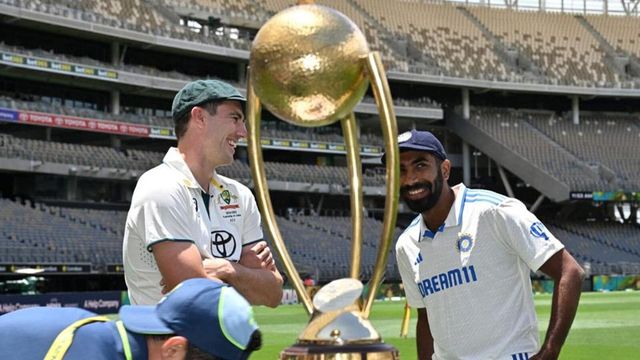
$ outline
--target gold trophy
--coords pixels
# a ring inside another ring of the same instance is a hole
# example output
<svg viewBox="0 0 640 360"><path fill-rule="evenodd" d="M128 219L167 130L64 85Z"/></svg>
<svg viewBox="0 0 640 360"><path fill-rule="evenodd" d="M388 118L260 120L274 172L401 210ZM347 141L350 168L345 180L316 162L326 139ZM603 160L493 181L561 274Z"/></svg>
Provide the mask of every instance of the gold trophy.
<svg viewBox="0 0 640 360"><path fill-rule="evenodd" d="M336 10L301 0L298 5L279 12L261 27L253 42L250 56L247 115L249 132L248 149L257 200L262 211L264 222L289 278L306 310L311 316L310 322L299 336L297 343L281 352L280 359L328 360L398 359L398 352L394 347L384 343L368 319L374 299L381 282L393 236L398 204L399 178L399 153L397 143L397 125L391 97L383 67L378 52L370 52L364 35L351 20ZM300 277L290 257L277 225L269 194L262 155L260 136L261 104L279 118L292 124L307 127L324 126L340 120L344 135L350 180L350 202L353 232L350 278L335 280L321 288L312 300L305 290ZM374 269L369 285L369 293L366 300L361 299L362 284L359 280L361 261L363 212L362 167L359 152L360 147L356 132L356 122L353 109L362 98L370 80L381 121L386 154L386 186L385 217Z"/></svg>

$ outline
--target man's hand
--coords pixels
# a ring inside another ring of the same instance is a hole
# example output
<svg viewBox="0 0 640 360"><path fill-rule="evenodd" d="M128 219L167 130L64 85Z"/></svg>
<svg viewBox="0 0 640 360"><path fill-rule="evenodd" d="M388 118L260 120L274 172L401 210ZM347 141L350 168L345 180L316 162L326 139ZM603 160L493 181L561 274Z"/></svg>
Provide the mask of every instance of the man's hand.
<svg viewBox="0 0 640 360"><path fill-rule="evenodd" d="M208 278L222 281L229 284L229 277L234 271L232 264L228 260L224 259L216 258L208 258L203 260L202 264L205 272Z"/></svg>
<svg viewBox="0 0 640 360"><path fill-rule="evenodd" d="M238 263L246 267L256 269L275 270L275 262L266 241L260 241L254 244L243 247L240 259Z"/></svg>
<svg viewBox="0 0 640 360"><path fill-rule="evenodd" d="M559 353L559 351L548 351L544 349L541 349L538 353L529 358L531 360L553 360L558 359Z"/></svg>

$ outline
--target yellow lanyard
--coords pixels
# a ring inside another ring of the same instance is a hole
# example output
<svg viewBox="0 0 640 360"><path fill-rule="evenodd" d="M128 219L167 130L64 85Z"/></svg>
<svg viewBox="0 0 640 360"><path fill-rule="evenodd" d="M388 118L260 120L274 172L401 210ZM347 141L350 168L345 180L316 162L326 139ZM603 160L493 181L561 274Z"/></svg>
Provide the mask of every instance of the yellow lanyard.
<svg viewBox="0 0 640 360"><path fill-rule="evenodd" d="M95 322L110 322L109 318L102 316L95 316L76 321L60 332L53 342L43 360L62 360L72 343L76 330L84 325ZM121 321L116 321L116 326L122 342L126 360L132 360L132 356L130 346L125 328Z"/></svg>

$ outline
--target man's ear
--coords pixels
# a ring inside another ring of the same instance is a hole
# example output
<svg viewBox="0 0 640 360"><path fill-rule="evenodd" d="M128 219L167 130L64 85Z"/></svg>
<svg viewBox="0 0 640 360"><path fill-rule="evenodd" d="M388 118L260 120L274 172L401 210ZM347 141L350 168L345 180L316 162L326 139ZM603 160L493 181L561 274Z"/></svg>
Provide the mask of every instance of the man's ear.
<svg viewBox="0 0 640 360"><path fill-rule="evenodd" d="M443 160L441 166L441 170L443 177L444 181L446 181L448 180L450 176L451 164L449 160L448 159L444 159L446 160Z"/></svg>
<svg viewBox="0 0 640 360"><path fill-rule="evenodd" d="M195 106L191 109L190 113L191 117L190 120L193 124L191 125L194 126L198 129L203 129L205 125L206 119L206 117L204 113L206 110L201 107L197 106Z"/></svg>
<svg viewBox="0 0 640 360"><path fill-rule="evenodd" d="M181 336L173 336L166 340L163 344L161 350L161 360L181 360L185 358L187 352L188 342L186 338Z"/></svg>

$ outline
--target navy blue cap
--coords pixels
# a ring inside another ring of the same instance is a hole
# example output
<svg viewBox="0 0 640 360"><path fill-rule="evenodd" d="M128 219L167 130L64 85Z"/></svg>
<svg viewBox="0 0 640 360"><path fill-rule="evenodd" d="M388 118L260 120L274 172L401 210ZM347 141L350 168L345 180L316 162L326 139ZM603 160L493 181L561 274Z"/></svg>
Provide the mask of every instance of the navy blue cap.
<svg viewBox="0 0 640 360"><path fill-rule="evenodd" d="M204 278L188 279L178 285L155 306L123 306L118 314L126 329L131 332L148 335L158 335L173 334L185 337L192 344L204 351L222 359L234 360L239 359L246 359L251 351L255 350L255 333L258 329L250 304L233 288L223 283Z"/></svg>
<svg viewBox="0 0 640 360"><path fill-rule="evenodd" d="M443 146L439 140L429 131L419 131L415 129L398 135L398 145L400 152L412 150L429 152L442 160L446 160L447 156ZM382 155L382 163L385 163L385 154Z"/></svg>

